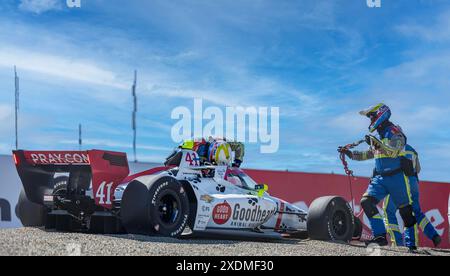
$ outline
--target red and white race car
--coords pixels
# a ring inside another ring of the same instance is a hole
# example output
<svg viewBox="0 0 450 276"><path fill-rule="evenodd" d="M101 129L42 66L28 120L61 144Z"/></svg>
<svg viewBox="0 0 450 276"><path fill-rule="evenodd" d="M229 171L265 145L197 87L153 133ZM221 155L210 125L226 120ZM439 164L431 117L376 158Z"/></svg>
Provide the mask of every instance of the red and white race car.
<svg viewBox="0 0 450 276"><path fill-rule="evenodd" d="M352 210L344 198L333 196L322 197L313 202L308 212L280 199L269 195L267 185L261 185L250 178L243 170L229 166L206 166L200 165L197 153L189 150L179 150L179 165L155 168L130 176L126 153L95 150L81 152L13 151L15 163L24 188L17 207L17 213L24 226L34 226L63 231L83 231L95 233L125 233L179 237L187 234L201 236L259 238L278 238L287 236L325 240L351 241L352 237L358 235Z"/></svg>

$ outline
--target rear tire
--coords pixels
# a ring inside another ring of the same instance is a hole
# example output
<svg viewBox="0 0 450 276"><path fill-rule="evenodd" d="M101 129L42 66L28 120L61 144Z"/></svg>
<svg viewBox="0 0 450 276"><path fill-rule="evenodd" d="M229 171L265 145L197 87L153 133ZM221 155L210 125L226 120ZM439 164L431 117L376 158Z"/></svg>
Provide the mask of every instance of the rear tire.
<svg viewBox="0 0 450 276"><path fill-rule="evenodd" d="M24 189L22 189L19 198L18 202L16 206L16 214L19 219L24 227L41 227L46 226L47 220L48 208L43 205L37 204L29 200L26 195ZM66 176L59 176L54 179L52 183L48 184L49 188L55 188L54 192L67 189L68 177Z"/></svg>
<svg viewBox="0 0 450 276"><path fill-rule="evenodd" d="M353 212L347 202L343 198L335 196L329 196L327 197L322 197L317 199L311 204L308 215L307 226L309 237L314 240L337 241L341 241L348 242L352 240L355 225Z"/></svg>
<svg viewBox="0 0 450 276"><path fill-rule="evenodd" d="M121 205L121 217L123 225L128 233L148 235L154 234L169 237L180 237L188 224L190 211L188 195L182 185L175 178L167 176L151 176L148 182L150 184L145 184L139 181L133 181L127 187L123 195Z"/></svg>
<svg viewBox="0 0 450 276"><path fill-rule="evenodd" d="M19 219L24 227L41 227L45 226L46 222L47 209L45 206L37 204L32 202L28 199L24 190L22 188L19 198L18 202L16 206L16 214Z"/></svg>

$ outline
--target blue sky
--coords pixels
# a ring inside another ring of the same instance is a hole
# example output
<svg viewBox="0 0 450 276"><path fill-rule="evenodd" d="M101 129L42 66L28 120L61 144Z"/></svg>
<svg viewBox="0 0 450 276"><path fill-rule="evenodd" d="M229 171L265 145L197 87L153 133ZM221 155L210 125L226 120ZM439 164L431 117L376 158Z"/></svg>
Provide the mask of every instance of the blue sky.
<svg viewBox="0 0 450 276"><path fill-rule="evenodd" d="M337 146L357 140L367 132L368 122L356 113L361 109L378 102L385 102L394 110L393 121L401 125L408 136L410 142L420 153L424 169L422 178L429 180L450 181L450 119L448 105L450 101L450 3L445 0L383 0L381 9L368 9L365 0L231 1L193 1L83 0L81 9L68 9L63 0L2 0L0 6L0 153L9 153L14 144L13 107L14 100L13 65L17 64L21 80L21 116L20 123L21 147L32 149L77 149L77 124L82 123L84 127L85 148L106 148L131 153L130 111L132 104L130 89L135 68L139 71L138 95L140 100L138 117L139 131L139 159L145 161L162 161L174 146L170 138L170 130L175 121L170 119L172 109L179 105L193 106L193 97L203 97L206 106L249 105L280 107L280 149L276 154L261 155L258 145L250 145L247 150L246 167L272 169L342 173L342 167L336 153ZM350 164L358 175L369 175L373 163Z"/></svg>

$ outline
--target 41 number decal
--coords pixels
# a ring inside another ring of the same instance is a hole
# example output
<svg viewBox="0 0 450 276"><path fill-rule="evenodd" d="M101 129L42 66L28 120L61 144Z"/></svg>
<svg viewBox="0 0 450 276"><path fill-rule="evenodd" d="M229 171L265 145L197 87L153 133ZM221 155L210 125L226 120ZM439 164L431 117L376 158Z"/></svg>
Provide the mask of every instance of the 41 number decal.
<svg viewBox="0 0 450 276"><path fill-rule="evenodd" d="M111 199L111 191L113 184L113 182L107 184L106 182L102 182L95 196L99 201L99 204L102 205L110 205L112 204Z"/></svg>
<svg viewBox="0 0 450 276"><path fill-rule="evenodd" d="M185 161L189 163L189 166L197 166L201 165L199 163L200 159L195 152L191 153L187 152L189 153L186 154Z"/></svg>

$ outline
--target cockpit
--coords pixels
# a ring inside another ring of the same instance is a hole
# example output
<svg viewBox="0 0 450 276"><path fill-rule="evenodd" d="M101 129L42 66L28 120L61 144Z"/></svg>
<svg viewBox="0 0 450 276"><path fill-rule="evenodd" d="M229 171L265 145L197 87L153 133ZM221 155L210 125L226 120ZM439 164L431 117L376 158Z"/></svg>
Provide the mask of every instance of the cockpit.
<svg viewBox="0 0 450 276"><path fill-rule="evenodd" d="M256 191L259 186L255 181L241 170L239 169L234 168L229 170L228 171L225 180L229 182L234 185L247 190Z"/></svg>

